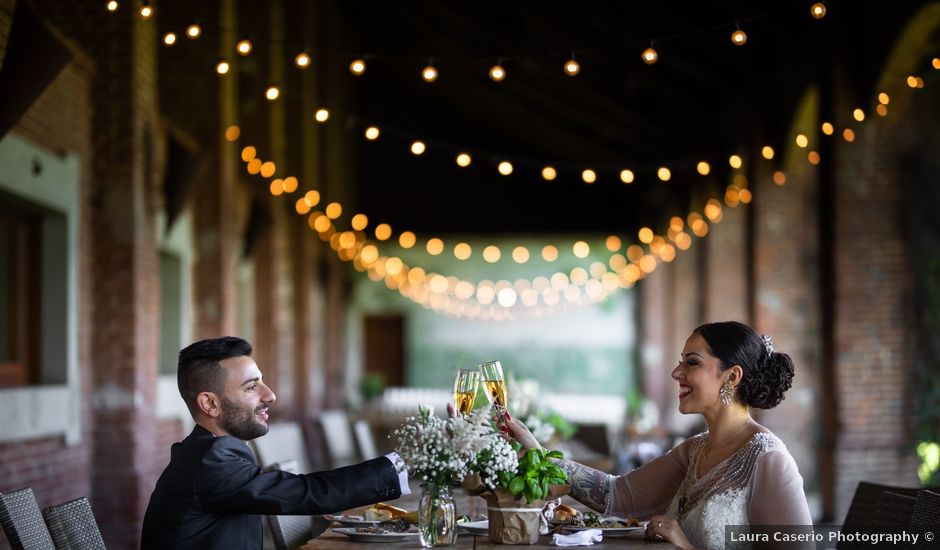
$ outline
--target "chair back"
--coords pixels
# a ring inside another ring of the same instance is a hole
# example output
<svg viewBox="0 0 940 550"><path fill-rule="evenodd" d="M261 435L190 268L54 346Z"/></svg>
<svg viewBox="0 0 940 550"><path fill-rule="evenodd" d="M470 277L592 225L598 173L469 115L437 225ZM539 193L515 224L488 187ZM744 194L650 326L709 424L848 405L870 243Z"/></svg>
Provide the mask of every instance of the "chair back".
<svg viewBox="0 0 940 550"><path fill-rule="evenodd" d="M0 493L0 522L10 545L13 550L56 550L53 541L44 521L32 489L28 487L11 493Z"/></svg>
<svg viewBox="0 0 940 550"><path fill-rule="evenodd" d="M312 530L311 516L270 515L266 517L272 540L276 550L295 550L314 537ZM296 460L286 460L280 463L271 464L266 470L281 470L292 473L298 473Z"/></svg>
<svg viewBox="0 0 940 550"><path fill-rule="evenodd" d="M365 419L358 419L353 425L353 430L360 455L363 460L369 460L380 456L375 443L370 425Z"/></svg>
<svg viewBox="0 0 940 550"><path fill-rule="evenodd" d="M61 504L48 507L43 510L43 515L53 539L57 550L105 550L105 545L88 499L84 496Z"/></svg>
<svg viewBox="0 0 940 550"><path fill-rule="evenodd" d="M877 516L873 525L880 527L905 528L909 526L917 498L913 496L910 496L889 491L884 491L880 496L877 508Z"/></svg>
<svg viewBox="0 0 940 550"><path fill-rule="evenodd" d="M335 468L349 465L358 462L354 439L347 415L344 410L330 410L321 412L318 417L331 467Z"/></svg>
<svg viewBox="0 0 940 550"><path fill-rule="evenodd" d="M255 453L258 464L263 465L269 465L277 463L283 463L288 460L295 461L298 472L309 473L311 469L306 443L300 423L294 422L280 422L270 424L268 433L261 437L254 439L250 443Z"/></svg>
<svg viewBox="0 0 940 550"><path fill-rule="evenodd" d="M940 521L940 493L930 490L924 489L918 493L917 500L912 513L910 526L929 526L936 527ZM940 547L940 541L935 541L936 546Z"/></svg>
<svg viewBox="0 0 940 550"><path fill-rule="evenodd" d="M921 488L891 486L862 481L858 485L843 524L843 529L870 530L882 527L908 527L913 521L913 515L919 493L924 492ZM851 542L842 542L837 545L838 550L851 550L871 547L871 543Z"/></svg>

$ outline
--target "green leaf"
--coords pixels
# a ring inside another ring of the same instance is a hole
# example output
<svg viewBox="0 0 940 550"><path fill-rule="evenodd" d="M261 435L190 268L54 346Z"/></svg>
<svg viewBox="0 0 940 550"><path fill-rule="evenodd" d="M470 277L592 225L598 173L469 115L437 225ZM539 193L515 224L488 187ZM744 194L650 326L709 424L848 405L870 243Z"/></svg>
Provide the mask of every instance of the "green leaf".
<svg viewBox="0 0 940 550"><path fill-rule="evenodd" d="M515 495L522 493L525 487L525 482L523 478L519 476L515 476L509 484L509 491Z"/></svg>
<svg viewBox="0 0 940 550"><path fill-rule="evenodd" d="M541 493L540 498L544 500L545 499L547 498L549 492L548 489L549 481L545 478L544 477L541 481L540 491Z"/></svg>
<svg viewBox="0 0 940 550"><path fill-rule="evenodd" d="M557 459L564 459L564 456L560 451L554 450L547 453L546 457L548 458Z"/></svg>
<svg viewBox="0 0 940 550"><path fill-rule="evenodd" d="M526 494L527 496L531 494L534 498L529 500L538 500L542 493L541 490L541 484L537 480L533 479L527 480Z"/></svg>

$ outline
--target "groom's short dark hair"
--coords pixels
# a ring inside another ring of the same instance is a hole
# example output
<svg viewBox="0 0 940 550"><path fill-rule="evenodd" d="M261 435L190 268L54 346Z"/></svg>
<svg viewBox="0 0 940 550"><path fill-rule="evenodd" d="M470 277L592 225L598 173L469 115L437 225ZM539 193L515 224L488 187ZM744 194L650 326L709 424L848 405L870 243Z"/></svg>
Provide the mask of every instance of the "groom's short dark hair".
<svg viewBox="0 0 940 550"><path fill-rule="evenodd" d="M194 417L197 411L196 397L200 392L209 391L220 395L224 392L225 378L225 369L220 365L221 361L232 357L251 356L253 350L251 344L238 337L227 336L219 338L202 340L189 345L179 353L178 366L178 386L181 396Z"/></svg>

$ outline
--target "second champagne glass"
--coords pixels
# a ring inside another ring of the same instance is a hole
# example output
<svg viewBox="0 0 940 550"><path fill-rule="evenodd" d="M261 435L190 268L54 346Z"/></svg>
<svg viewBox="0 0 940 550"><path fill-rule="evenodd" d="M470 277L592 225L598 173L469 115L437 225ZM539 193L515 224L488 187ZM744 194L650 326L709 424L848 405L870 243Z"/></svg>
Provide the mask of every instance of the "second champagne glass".
<svg viewBox="0 0 940 550"><path fill-rule="evenodd" d="M478 389L480 378L480 372L475 370L459 369L455 380L454 391L454 401L456 410L459 415L464 416L468 414L472 411Z"/></svg>
<svg viewBox="0 0 940 550"><path fill-rule="evenodd" d="M498 414L505 417L508 413L507 390L505 381L501 365L499 361L489 361L480 365L480 370L482 375L487 397L494 406Z"/></svg>

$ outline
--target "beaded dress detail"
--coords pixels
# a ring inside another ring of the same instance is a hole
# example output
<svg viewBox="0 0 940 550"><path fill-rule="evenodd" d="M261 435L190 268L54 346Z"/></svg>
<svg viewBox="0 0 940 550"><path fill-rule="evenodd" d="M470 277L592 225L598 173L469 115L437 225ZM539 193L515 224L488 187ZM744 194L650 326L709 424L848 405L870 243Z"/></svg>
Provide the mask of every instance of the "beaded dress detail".
<svg viewBox="0 0 940 550"><path fill-rule="evenodd" d="M784 443L773 434L761 432L755 434L739 449L700 478L698 476L698 463L709 440L707 432L693 438L689 451L689 465L684 478L668 508L666 514L677 519L692 545L699 548L719 549L730 548L750 548L750 544L725 544L725 525L746 525L751 523L748 510L758 458L772 451L781 451L789 456Z"/></svg>

